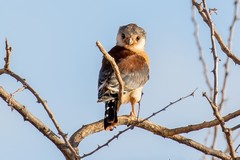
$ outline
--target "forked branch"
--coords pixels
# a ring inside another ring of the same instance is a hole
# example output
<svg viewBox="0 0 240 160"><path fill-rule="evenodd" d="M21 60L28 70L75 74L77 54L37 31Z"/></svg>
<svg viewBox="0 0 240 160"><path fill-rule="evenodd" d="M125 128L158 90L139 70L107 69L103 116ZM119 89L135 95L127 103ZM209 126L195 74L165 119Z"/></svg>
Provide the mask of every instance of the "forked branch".
<svg viewBox="0 0 240 160"><path fill-rule="evenodd" d="M36 98L38 103L41 103L44 108L46 111L49 117L52 121L58 132L58 133L63 139L66 145L75 156L76 158L74 159L78 159L79 156L78 156L76 152L70 144L67 137L67 133L66 135L62 130L50 108L47 104L47 102L41 98L39 94L26 82L27 81L12 71L11 70L9 66L10 66L10 57L12 49L13 48L9 46L7 39L6 38L5 45L6 45L5 47L6 51L5 64L3 69L0 69L0 75L5 74L6 74L12 77L21 83L22 83L23 87L22 88L29 90ZM14 105L12 105L13 96L11 94L10 98L6 98L8 99L2 97L5 101L15 109L17 110ZM33 123L36 121L30 121L35 127L37 125ZM27 116L23 118L27 120L28 118L28 116ZM21 114L21 112L18 112L23 116L26 114ZM4 92L3 88L2 87L1 91ZM24 106L25 110L28 110L25 108ZM8 101L8 102L6 101L7 99ZM36 128L38 129L37 126Z"/></svg>
<svg viewBox="0 0 240 160"><path fill-rule="evenodd" d="M214 28L214 34L220 46L222 51L231 59L237 64L240 65L240 60L227 46L224 42L222 38L218 32L216 28ZM197 3L196 0L192 0L192 4L196 7L199 12L199 13L203 19L203 20L210 28L210 24L208 20L207 16L203 10L202 4Z"/></svg>

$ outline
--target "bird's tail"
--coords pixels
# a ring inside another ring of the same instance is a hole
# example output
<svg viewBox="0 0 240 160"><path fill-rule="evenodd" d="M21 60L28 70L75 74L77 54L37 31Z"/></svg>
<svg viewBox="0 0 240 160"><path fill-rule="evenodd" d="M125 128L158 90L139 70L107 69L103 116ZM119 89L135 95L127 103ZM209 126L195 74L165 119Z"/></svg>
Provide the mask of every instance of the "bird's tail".
<svg viewBox="0 0 240 160"><path fill-rule="evenodd" d="M104 129L107 130L113 130L113 127L114 129L116 123L118 122L117 113L117 108L118 102L117 98L106 102L105 103L105 110L104 125Z"/></svg>

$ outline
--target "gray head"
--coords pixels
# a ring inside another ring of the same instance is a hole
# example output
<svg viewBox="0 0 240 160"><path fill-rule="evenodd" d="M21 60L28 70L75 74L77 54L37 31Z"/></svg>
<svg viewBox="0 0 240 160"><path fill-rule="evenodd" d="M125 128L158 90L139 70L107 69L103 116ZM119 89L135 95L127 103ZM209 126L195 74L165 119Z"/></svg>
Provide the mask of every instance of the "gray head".
<svg viewBox="0 0 240 160"><path fill-rule="evenodd" d="M131 23L130 24L123 26L120 27L117 36L117 45L123 47L124 47L131 50L139 51L144 50L146 41L146 33L143 28L140 27L135 24Z"/></svg>

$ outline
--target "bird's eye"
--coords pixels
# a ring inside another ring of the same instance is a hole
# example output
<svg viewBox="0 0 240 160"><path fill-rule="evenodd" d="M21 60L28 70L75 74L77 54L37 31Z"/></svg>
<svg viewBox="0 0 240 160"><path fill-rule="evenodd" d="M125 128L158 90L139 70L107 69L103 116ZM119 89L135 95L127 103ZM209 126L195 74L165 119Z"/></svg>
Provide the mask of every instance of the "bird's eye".
<svg viewBox="0 0 240 160"><path fill-rule="evenodd" d="M140 39L139 35L138 37L137 35L136 40L139 41Z"/></svg>
<svg viewBox="0 0 240 160"><path fill-rule="evenodd" d="M125 38L125 34L121 33L123 34L121 35L123 40Z"/></svg>

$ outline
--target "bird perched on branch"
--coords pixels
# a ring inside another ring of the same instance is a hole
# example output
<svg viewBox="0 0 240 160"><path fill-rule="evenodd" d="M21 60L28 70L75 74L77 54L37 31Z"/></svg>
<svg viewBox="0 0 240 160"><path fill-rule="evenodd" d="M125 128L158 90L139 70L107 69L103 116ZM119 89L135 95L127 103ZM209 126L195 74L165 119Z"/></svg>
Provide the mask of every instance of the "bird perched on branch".
<svg viewBox="0 0 240 160"><path fill-rule="evenodd" d="M124 93L122 99L122 103L125 104L131 102L132 110L129 115L136 117L135 104L140 102L142 94L142 90L144 85L149 79L149 59L147 53L145 52L146 34L143 28L140 27L133 23L120 27L117 36L117 41L116 45L108 52L114 59L119 69L121 77L124 83ZM105 102L104 130L113 130L118 121L117 117L117 113L119 109L118 104L119 84L113 69L110 63L103 56L102 65L99 73L98 86L98 102Z"/></svg>

